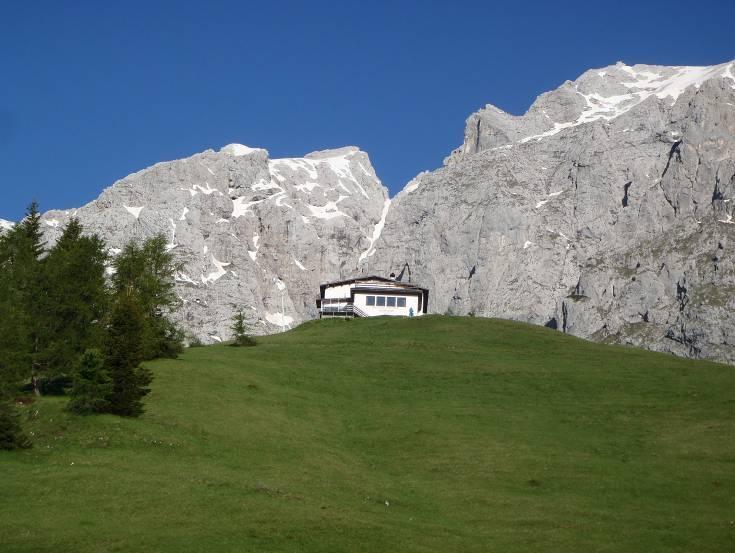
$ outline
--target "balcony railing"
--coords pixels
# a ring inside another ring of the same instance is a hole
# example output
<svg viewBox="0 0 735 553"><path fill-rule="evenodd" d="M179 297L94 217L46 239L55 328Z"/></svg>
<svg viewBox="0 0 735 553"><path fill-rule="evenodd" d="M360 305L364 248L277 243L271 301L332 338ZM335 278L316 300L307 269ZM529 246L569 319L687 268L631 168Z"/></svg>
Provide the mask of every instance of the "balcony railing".
<svg viewBox="0 0 735 553"><path fill-rule="evenodd" d="M346 302L342 299L322 299L319 311L322 316L360 317L367 317L366 313L352 303Z"/></svg>

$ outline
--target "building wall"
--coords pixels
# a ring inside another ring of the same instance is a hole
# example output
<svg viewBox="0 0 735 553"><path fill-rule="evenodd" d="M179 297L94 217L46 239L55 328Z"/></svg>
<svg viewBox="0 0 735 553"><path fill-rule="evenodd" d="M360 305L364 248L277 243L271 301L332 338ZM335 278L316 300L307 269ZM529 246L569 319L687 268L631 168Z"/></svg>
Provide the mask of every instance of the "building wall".
<svg viewBox="0 0 735 553"><path fill-rule="evenodd" d="M373 316L389 315L390 316L409 316L410 309L413 308L413 312L415 316L420 316L423 314L418 310L419 295L412 296L400 295L387 293L372 293L356 292L354 303L358 307L368 315ZM367 306L367 296L376 296L402 298L406 298L406 307L371 306Z"/></svg>

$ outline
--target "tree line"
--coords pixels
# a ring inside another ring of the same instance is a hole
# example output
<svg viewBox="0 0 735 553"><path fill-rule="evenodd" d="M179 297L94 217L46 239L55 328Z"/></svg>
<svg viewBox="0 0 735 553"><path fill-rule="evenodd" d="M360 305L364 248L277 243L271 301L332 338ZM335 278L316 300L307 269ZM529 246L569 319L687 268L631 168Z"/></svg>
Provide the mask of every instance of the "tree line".
<svg viewBox="0 0 735 553"><path fill-rule="evenodd" d="M168 318L180 302L174 291L174 275L180 268L166 247L166 239L160 235L139 243L129 242L117 256L109 256L105 242L98 236L86 233L79 220L71 219L54 245L48 249L44 242L38 205L33 202L20 223L0 236L0 449L11 449L31 445L22 430L13 399L24 391L38 395L69 393L67 409L78 414L105 413L136 417L143 412L142 399L148 394L153 375L140 363L158 357L174 357L182 350L183 332Z"/></svg>

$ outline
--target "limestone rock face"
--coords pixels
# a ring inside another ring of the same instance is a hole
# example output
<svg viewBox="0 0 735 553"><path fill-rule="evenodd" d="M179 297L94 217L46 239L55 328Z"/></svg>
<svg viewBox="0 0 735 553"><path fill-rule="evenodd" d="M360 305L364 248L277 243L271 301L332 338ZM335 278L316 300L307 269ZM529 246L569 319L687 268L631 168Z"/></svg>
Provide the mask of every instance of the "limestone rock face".
<svg viewBox="0 0 735 553"><path fill-rule="evenodd" d="M104 238L114 256L129 239L145 239L161 232L169 239L168 247L185 266L177 277L178 291L183 304L176 317L188 332L207 343L230 339L231 317L236 306L249 310L259 333L278 332L316 315L315 300L320 282L353 274L361 251L369 249L374 228L379 221L388 196L365 153L354 147L312 153L303 158L270 159L267 151L234 144L215 152L210 150L182 160L161 163L120 180L103 192L97 200L77 210L49 211L42 218L49 243L53 243L70 217L77 217L89 232L95 232Z"/></svg>
<svg viewBox="0 0 735 553"><path fill-rule="evenodd" d="M540 96L524 116L512 116L490 105L468 118L463 145L446 158L444 168L420 175L394 198L373 255L361 260L362 273L388 273L409 264L414 280L431 289L430 311L509 318L547 325L581 337L635 345L682 355L735 362L735 219L735 62L712 67L613 66L586 72L577 80Z"/></svg>
<svg viewBox="0 0 735 553"><path fill-rule="evenodd" d="M177 316L188 331L206 342L228 339L233 305L249 308L261 332L277 332L317 315L314 302L320 282L361 274L387 275L409 265L403 276L430 288L429 311L508 318L546 325L584 338L629 344L687 356L735 362L735 109L735 62L709 67L614 66L590 71L539 97L524 116L514 116L490 105L468 117L464 143L446 159L444 168L419 174L391 201L365 154L356 148L316 152L299 159L271 159L265 150L235 144L143 170L117 182L92 203L74 211L45 213L43 220L51 243L70 216L77 216L88 230L99 233L114 251L130 239L164 233L185 269L178 276L178 291L184 305Z"/></svg>

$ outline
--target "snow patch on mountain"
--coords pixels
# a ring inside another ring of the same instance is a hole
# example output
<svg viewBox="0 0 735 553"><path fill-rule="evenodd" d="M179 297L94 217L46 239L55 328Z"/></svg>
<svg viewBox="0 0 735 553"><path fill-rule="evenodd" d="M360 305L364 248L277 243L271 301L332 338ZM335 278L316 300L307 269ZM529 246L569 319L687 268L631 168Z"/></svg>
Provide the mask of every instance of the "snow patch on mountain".
<svg viewBox="0 0 735 553"><path fill-rule="evenodd" d="M231 155L237 157L246 156L251 154L260 152L268 154L267 150L260 148L253 148L240 144L235 143L224 146L220 150L220 152L226 154Z"/></svg>
<svg viewBox="0 0 735 553"><path fill-rule="evenodd" d="M215 266L216 270L208 274L207 276L203 275L201 277L202 283L206 284L215 282L216 281L226 274L225 266L226 268L231 264L229 263L222 262L218 260L212 254L211 259L211 263Z"/></svg>
<svg viewBox="0 0 735 553"><path fill-rule="evenodd" d="M325 219L328 220L337 217L347 217L347 214L339 209L338 204L348 197L341 194L336 201L328 201L324 206L316 206L309 204L305 205L310 211L311 216L321 219Z"/></svg>
<svg viewBox="0 0 735 553"><path fill-rule="evenodd" d="M699 67L691 66L653 68L659 71L641 69L637 66L630 67L620 62L613 67L628 76L629 80L622 81L618 84L630 91L626 93L607 95L597 92L585 93L579 89L585 83L585 77L595 71L588 72L573 83L574 90L585 100L586 106L576 120L563 122L553 121L554 128L522 138L519 142L524 143L534 140L540 140L570 128L599 120L610 121L626 113L649 98L654 97L662 100L667 99L672 107L681 95L691 87L699 88L707 81L714 78L726 78L735 81L735 77L732 72L733 62L712 66ZM611 77L612 71L596 72L597 77ZM665 74L674 71L671 75Z"/></svg>
<svg viewBox="0 0 735 553"><path fill-rule="evenodd" d="M373 229L373 234L370 240L370 246L359 256L358 263L373 255L376 251L374 246L380 237L390 208L391 203L391 199L386 199L383 208L380 219Z"/></svg>
<svg viewBox="0 0 735 553"><path fill-rule="evenodd" d="M126 210L137 219L139 218L141 212L144 208L144 206L136 207L131 207L124 205L123 206L125 210Z"/></svg>
<svg viewBox="0 0 735 553"><path fill-rule="evenodd" d="M294 318L288 315L285 315L281 313L266 313L265 318L268 322L276 326L283 327L288 327L294 322Z"/></svg>
<svg viewBox="0 0 735 553"><path fill-rule="evenodd" d="M249 199L245 197L240 197L233 200L233 209L231 217L238 218L247 214L247 213L254 214L254 211L250 208L253 206L262 203L266 199L247 201Z"/></svg>

